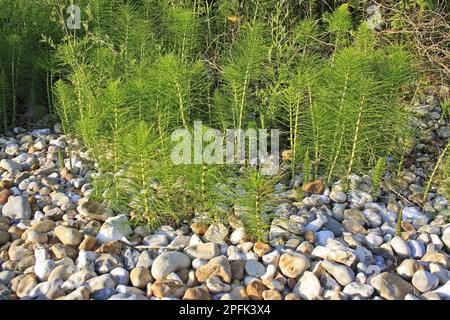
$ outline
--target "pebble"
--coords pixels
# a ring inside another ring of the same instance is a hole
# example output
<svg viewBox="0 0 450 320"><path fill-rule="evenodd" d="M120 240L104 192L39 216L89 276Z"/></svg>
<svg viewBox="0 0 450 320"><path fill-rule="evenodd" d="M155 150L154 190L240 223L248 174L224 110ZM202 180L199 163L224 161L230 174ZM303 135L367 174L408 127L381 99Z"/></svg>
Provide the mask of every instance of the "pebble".
<svg viewBox="0 0 450 320"><path fill-rule="evenodd" d="M282 296L280 292L277 290L269 289L271 290L264 290L262 293L263 300L282 300Z"/></svg>
<svg viewBox="0 0 450 320"><path fill-rule="evenodd" d="M219 243L225 241L228 235L228 229L224 224L220 223L215 223L211 225L210 225L205 234L204 233L204 237L207 241L212 242Z"/></svg>
<svg viewBox="0 0 450 320"><path fill-rule="evenodd" d="M142 240L144 246L147 246L151 248L158 248L167 246L169 242L166 236L161 234L157 234L155 235L150 235L144 238L143 241Z"/></svg>
<svg viewBox="0 0 450 320"><path fill-rule="evenodd" d="M422 242L418 240L413 240L411 239L407 241L407 242L411 252L411 257L420 259L421 258L424 256L426 250L424 245L423 242Z"/></svg>
<svg viewBox="0 0 450 320"><path fill-rule="evenodd" d="M266 267L261 263L256 260L247 260L245 263L245 270L248 275L254 277L259 278L263 276L266 272Z"/></svg>
<svg viewBox="0 0 450 320"><path fill-rule="evenodd" d="M59 297L64 296L64 291L61 287L63 283L63 280L59 279L54 280L42 282L38 284L33 288L29 291L28 296L31 298L36 298L55 299Z"/></svg>
<svg viewBox="0 0 450 320"><path fill-rule="evenodd" d="M408 282L397 275L393 273L388 272L384 272L371 278L370 285L374 287L378 292L380 296L388 300L403 300L407 294L414 294L416 291L413 285Z"/></svg>
<svg viewBox="0 0 450 320"><path fill-rule="evenodd" d="M411 280L411 279L416 272L420 267L420 265L418 261L414 259L406 259L401 262L401 263L397 268L397 273L402 277L407 280Z"/></svg>
<svg viewBox="0 0 450 320"><path fill-rule="evenodd" d="M55 228L54 232L56 237L65 245L74 246L78 246L81 242L83 238L83 237L80 231L76 229L60 225Z"/></svg>
<svg viewBox="0 0 450 320"><path fill-rule="evenodd" d="M36 259L36 263L34 267L34 272L40 281L46 281L48 278L50 274L56 266L55 262L54 261L49 259L41 261L42 260Z"/></svg>
<svg viewBox="0 0 450 320"><path fill-rule="evenodd" d="M439 278L435 275L425 270L419 270L414 273L414 274L412 278L412 283L420 292L424 293L430 291L434 289L438 286L439 282Z"/></svg>
<svg viewBox="0 0 450 320"><path fill-rule="evenodd" d="M450 227L447 227L443 232L442 236L442 240L448 250L450 250Z"/></svg>
<svg viewBox="0 0 450 320"><path fill-rule="evenodd" d="M343 203L347 200L347 196L346 193L340 190L333 188L330 193L329 196L330 199L334 202L339 203Z"/></svg>
<svg viewBox="0 0 450 320"><path fill-rule="evenodd" d="M281 255L279 262L279 266L282 273L287 277L292 278L296 278L299 276L310 267L310 262L308 258L304 255L299 253L285 253ZM273 264L268 266L274 266Z"/></svg>
<svg viewBox="0 0 450 320"><path fill-rule="evenodd" d="M38 280L36 276L33 274L25 274L19 281L16 290L15 290L18 297L21 298L27 297L29 296L32 289L38 284Z"/></svg>
<svg viewBox="0 0 450 320"><path fill-rule="evenodd" d="M27 233L27 241L35 243L40 243L42 244L47 243L48 239L48 237L44 234L43 233L32 230L28 232Z"/></svg>
<svg viewBox="0 0 450 320"><path fill-rule="evenodd" d="M334 237L334 233L331 231L327 230L323 230L315 233L317 245L322 246L326 245L328 240L329 239L333 239Z"/></svg>
<svg viewBox="0 0 450 320"><path fill-rule="evenodd" d="M297 295L301 298L307 300L314 300L318 298L322 292L322 288L318 278L313 273L309 271L305 271L293 290L293 293Z"/></svg>
<svg viewBox="0 0 450 320"><path fill-rule="evenodd" d="M191 265L191 261L189 257L185 254L180 252L170 252L164 253L160 255L156 258L152 264L151 270L151 274L155 280L162 280L168 275L173 272L176 272L182 269L187 269Z"/></svg>
<svg viewBox="0 0 450 320"><path fill-rule="evenodd" d="M208 260L220 254L220 249L219 247L216 243L210 242L206 243L202 243L187 247L184 251L186 254L193 258Z"/></svg>
<svg viewBox="0 0 450 320"><path fill-rule="evenodd" d="M343 293L347 294L351 296L359 296L364 299L367 299L371 297L375 290L372 286L369 285L356 282L351 282L344 287L343 292Z"/></svg>
<svg viewBox="0 0 450 320"><path fill-rule="evenodd" d="M69 278L62 284L62 288L66 291L68 292L80 287L81 286L87 281L97 276L95 272L84 269L81 269L81 270L69 276ZM106 276L108 275L103 275Z"/></svg>
<svg viewBox="0 0 450 320"><path fill-rule="evenodd" d="M106 221L106 220L114 215L111 209L105 207L104 205L92 200L88 200L84 202L77 206L77 210L81 215L97 220L102 221ZM75 189L76 188L80 188L82 186L74 184Z"/></svg>
<svg viewBox="0 0 450 320"><path fill-rule="evenodd" d="M91 294L95 294L97 292L106 288L110 288L114 289L115 288L117 283L115 279L112 275L108 274L104 274L99 276L93 277L86 281L86 284Z"/></svg>
<svg viewBox="0 0 450 320"><path fill-rule="evenodd" d="M433 262L429 264L429 269L431 273L439 278L439 283L441 284L445 284L450 278L450 271L446 269L441 265Z"/></svg>
<svg viewBox="0 0 450 320"><path fill-rule="evenodd" d="M7 243L8 241L9 243L10 238L10 234L8 232L4 231L0 231L0 246L1 246Z"/></svg>
<svg viewBox="0 0 450 320"><path fill-rule="evenodd" d="M31 215L31 207L26 197L20 196L9 196L7 203L3 207L1 212L3 216L13 219L29 219Z"/></svg>
<svg viewBox="0 0 450 320"><path fill-rule="evenodd" d="M230 264L224 255L212 258L207 264L197 269L195 273L198 282L203 283L209 278L209 276L215 275L219 277L223 282L227 283L231 283L232 277Z"/></svg>
<svg viewBox="0 0 450 320"><path fill-rule="evenodd" d="M355 262L357 258L355 251L351 249L340 244L331 243L326 247L322 246L318 246L311 252L311 256L316 258L327 259L336 262L344 264L348 266L352 266Z"/></svg>
<svg viewBox="0 0 450 320"><path fill-rule="evenodd" d="M153 280L151 274L149 270L143 267L135 267L130 273L130 279L133 286L142 289L146 288L148 284L149 283Z"/></svg>
<svg viewBox="0 0 450 320"><path fill-rule="evenodd" d="M208 290L205 286L198 286L200 287L188 288L186 291L182 299L185 300L211 300L211 298L210 294Z"/></svg>
<svg viewBox="0 0 450 320"><path fill-rule="evenodd" d="M404 257L409 257L411 256L411 252L410 248L405 240L398 236L394 236L389 243L392 248L399 256Z"/></svg>
<svg viewBox="0 0 450 320"><path fill-rule="evenodd" d="M324 260L322 263L322 267L329 273L330 273L337 282L343 286L345 286L351 282L352 282L355 277L355 275L353 271L348 267L328 260Z"/></svg>
<svg viewBox="0 0 450 320"><path fill-rule="evenodd" d="M109 241L120 240L124 237L131 235L133 232L129 224L128 218L125 214L121 214L116 216L108 218L102 226L97 235L97 239L100 243L104 243Z"/></svg>
<svg viewBox="0 0 450 320"><path fill-rule="evenodd" d="M280 252L276 250L273 251L263 256L262 257L263 264L267 265L271 264L278 265L280 257Z"/></svg>
<svg viewBox="0 0 450 320"><path fill-rule="evenodd" d="M210 292L214 293L223 292L227 292L231 290L231 286L229 284L223 283L219 277L215 275L211 275L206 281L206 285Z"/></svg>

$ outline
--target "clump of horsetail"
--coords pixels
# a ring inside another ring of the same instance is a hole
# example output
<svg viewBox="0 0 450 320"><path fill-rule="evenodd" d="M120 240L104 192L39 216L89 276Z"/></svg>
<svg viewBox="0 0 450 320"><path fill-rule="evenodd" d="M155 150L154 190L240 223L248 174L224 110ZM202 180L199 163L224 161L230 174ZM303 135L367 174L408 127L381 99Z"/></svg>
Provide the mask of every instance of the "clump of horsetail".
<svg viewBox="0 0 450 320"><path fill-rule="evenodd" d="M385 157L380 157L377 161L375 166L372 172L372 186L371 191L373 199L377 196L383 176L385 169L386 164L386 160Z"/></svg>
<svg viewBox="0 0 450 320"><path fill-rule="evenodd" d="M432 184L434 180L438 173L439 169L441 165L444 161L445 155L446 155L450 145L450 141L449 141L443 150L436 163L431 174L426 186L423 194L422 203L425 203L428 197L428 194L430 190Z"/></svg>
<svg viewBox="0 0 450 320"><path fill-rule="evenodd" d="M61 148L58 145L57 150L57 154L60 166L60 169L63 169L65 165L64 164L64 159Z"/></svg>
<svg viewBox="0 0 450 320"><path fill-rule="evenodd" d="M311 161L310 156L308 150L305 154L303 161L302 171L303 175L303 179L302 179L304 184L309 182L310 181Z"/></svg>
<svg viewBox="0 0 450 320"><path fill-rule="evenodd" d="M396 226L396 236L401 236L401 231L402 229L401 225L402 219L402 209L401 207L398 211Z"/></svg>

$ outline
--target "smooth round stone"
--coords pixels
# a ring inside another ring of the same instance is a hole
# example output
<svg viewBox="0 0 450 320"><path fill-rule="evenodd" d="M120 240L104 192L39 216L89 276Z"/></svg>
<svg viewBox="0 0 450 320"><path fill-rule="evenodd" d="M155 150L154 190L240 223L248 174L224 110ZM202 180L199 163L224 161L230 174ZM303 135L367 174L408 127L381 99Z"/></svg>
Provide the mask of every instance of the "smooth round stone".
<svg viewBox="0 0 450 320"><path fill-rule="evenodd" d="M330 275L327 273L325 273L321 275L320 280L321 286L326 290L341 291L341 287L337 281Z"/></svg>
<svg viewBox="0 0 450 320"><path fill-rule="evenodd" d="M26 219L30 218L31 214L31 208L26 197L20 196L9 196L7 203L3 206L2 211L2 216L8 217L12 219Z"/></svg>
<svg viewBox="0 0 450 320"><path fill-rule="evenodd" d="M280 252L276 250L273 251L267 254L263 255L262 260L265 265L274 264L274 265L278 265L279 264Z"/></svg>
<svg viewBox="0 0 450 320"><path fill-rule="evenodd" d="M333 218L339 222L342 222L344 214L344 212L347 207L348 206L344 203L345 204L335 204L333 208L332 213Z"/></svg>
<svg viewBox="0 0 450 320"><path fill-rule="evenodd" d="M413 259L406 259L402 261L402 262L397 268L397 273L405 279L410 280L418 269L419 269L419 262Z"/></svg>
<svg viewBox="0 0 450 320"><path fill-rule="evenodd" d="M141 290L137 288L131 286L119 285L118 285L116 289L116 290L118 293L129 294L127 295L134 294L141 295L145 293Z"/></svg>
<svg viewBox="0 0 450 320"><path fill-rule="evenodd" d="M196 234L194 234L190 237L189 246L193 246L198 244L202 244L203 242L200 237Z"/></svg>
<svg viewBox="0 0 450 320"><path fill-rule="evenodd" d="M247 260L245 264L245 270L248 275L254 277L259 278L265 274L266 272L266 267L261 263L256 260Z"/></svg>
<svg viewBox="0 0 450 320"><path fill-rule="evenodd" d="M4 270L0 272L0 284L7 286L10 282L15 276L15 272L11 270Z"/></svg>
<svg viewBox="0 0 450 320"><path fill-rule="evenodd" d="M408 239L408 245L409 247L411 252L411 256L414 258L419 258L419 259L423 257L426 251L424 244L420 241L418 240L414 240L410 239L409 241Z"/></svg>
<svg viewBox="0 0 450 320"><path fill-rule="evenodd" d="M420 218L424 217L424 215L421 211L414 207L406 207L402 209L402 215L403 219L413 219Z"/></svg>
<svg viewBox="0 0 450 320"><path fill-rule="evenodd" d="M325 246L327 244L327 240L330 239L334 239L334 235L332 231L326 230L322 230L324 231L319 231L315 233L316 239L316 244L321 246Z"/></svg>
<svg viewBox="0 0 450 320"><path fill-rule="evenodd" d="M130 280L130 274L126 269L119 267L112 269L110 273L113 277L114 277L119 285L128 285L128 284Z"/></svg>
<svg viewBox="0 0 450 320"><path fill-rule="evenodd" d="M418 301L422 300L412 294L408 293L407 295L406 293L404 300L410 300L415 301L420 300Z"/></svg>
<svg viewBox="0 0 450 320"><path fill-rule="evenodd" d="M322 263L323 268L331 275L332 275L335 280L340 284L344 286L352 282L355 277L355 275L353 271L348 267L347 266L332 262L328 260L324 260Z"/></svg>
<svg viewBox="0 0 450 320"><path fill-rule="evenodd" d="M168 246L170 248L176 250L183 249L187 247L189 245L190 237L186 235L177 235L173 240Z"/></svg>
<svg viewBox="0 0 450 320"><path fill-rule="evenodd" d="M406 257L410 257L411 255L411 251L406 241L400 237L398 236L394 236L389 243L393 249L398 255Z"/></svg>
<svg viewBox="0 0 450 320"><path fill-rule="evenodd" d="M152 280L152 277L149 270L145 268L141 267L135 267L130 273L130 279L133 286L142 289L146 288L148 283Z"/></svg>
<svg viewBox="0 0 450 320"><path fill-rule="evenodd" d="M108 299L115 294L116 294L116 290L113 288L104 288L95 292L91 295L92 299L97 300L106 300Z"/></svg>
<svg viewBox="0 0 450 320"><path fill-rule="evenodd" d="M48 278L48 281L56 280L57 279L61 279L65 282L72 274L76 272L76 269L73 263L72 264L66 263L57 265L50 274ZM70 258L67 258L68 261L72 261ZM64 260L63 258L63 260L59 260L58 263Z"/></svg>
<svg viewBox="0 0 450 320"><path fill-rule="evenodd" d="M369 233L369 234L365 236L365 241L369 247L371 247L375 248L380 246L383 244L384 240L381 236L371 233Z"/></svg>
<svg viewBox="0 0 450 320"><path fill-rule="evenodd" d="M249 253L252 249L254 245L254 243L252 242L245 242L243 243L238 245L237 247L242 251L246 253Z"/></svg>
<svg viewBox="0 0 450 320"><path fill-rule="evenodd" d="M239 244L245 242L245 229L241 227L242 228L238 228L232 232L229 239L232 244Z"/></svg>
<svg viewBox="0 0 450 320"><path fill-rule="evenodd" d="M378 214L376 210L371 208L369 208L364 210L363 210L362 214L363 214L365 218L369 221L371 227L374 228L380 227L382 225L383 221L382 217Z"/></svg>
<svg viewBox="0 0 450 320"><path fill-rule="evenodd" d="M440 251L443 249L444 245L440 238L437 234L430 234L432 244L433 243L439 252Z"/></svg>
<svg viewBox="0 0 450 320"><path fill-rule="evenodd" d="M357 258L358 256L358 261L361 262L370 264L373 263L374 260L372 252L366 248L361 246L357 246L355 250Z"/></svg>
<svg viewBox="0 0 450 320"><path fill-rule="evenodd" d="M52 260L48 259L43 261L37 260L34 269L35 274L36 274L40 281L46 281L52 271L56 266L55 262Z"/></svg>
<svg viewBox="0 0 450 320"><path fill-rule="evenodd" d="M329 196L330 199L334 202L339 203L343 203L347 200L347 196L346 193L340 190L333 188L330 193Z"/></svg>
<svg viewBox="0 0 450 320"><path fill-rule="evenodd" d="M258 260L259 258L257 254L253 252L249 252L244 254L244 260Z"/></svg>
<svg viewBox="0 0 450 320"><path fill-rule="evenodd" d="M260 278L263 280L269 280L273 279L276 273L277 269L278 268L274 265L268 265L266 269L266 273Z"/></svg>
<svg viewBox="0 0 450 320"><path fill-rule="evenodd" d="M164 253L158 256L154 261L152 265L151 273L153 277L157 280L162 280L168 275L173 272L176 272L183 269L188 269L191 264L190 258L186 254L179 252L176 251Z"/></svg>
<svg viewBox="0 0 450 320"><path fill-rule="evenodd" d="M359 296L362 298L367 299L371 297L375 289L371 286L366 284L356 282L352 282L350 283L344 287L343 292L344 293L353 296Z"/></svg>
<svg viewBox="0 0 450 320"><path fill-rule="evenodd" d="M54 231L56 236L64 245L74 246L78 246L83 239L82 233L76 229L60 225L56 227Z"/></svg>
<svg viewBox="0 0 450 320"><path fill-rule="evenodd" d="M433 274L425 270L418 270L414 275L412 279L412 283L417 289L423 293L430 291L434 289L438 286L439 282L439 278Z"/></svg>
<svg viewBox="0 0 450 320"><path fill-rule="evenodd" d="M8 232L4 231L0 231L0 246L1 246L6 243L10 240L10 234Z"/></svg>
<svg viewBox="0 0 450 320"><path fill-rule="evenodd" d="M306 270L310 267L310 263L309 259L305 256L299 253L284 253L280 258L279 262L279 266L282 273L286 276L290 278L296 278L300 275ZM268 265L268 270L270 266L272 268L277 267L274 265Z"/></svg>
<svg viewBox="0 0 450 320"><path fill-rule="evenodd" d="M219 292L227 292L231 290L231 286L228 284L223 283L218 276L215 276L213 275L206 280L206 285L210 292L216 293Z"/></svg>
<svg viewBox="0 0 450 320"><path fill-rule="evenodd" d="M318 298L322 292L322 288L319 280L313 273L309 271L305 271L293 290L293 293L306 300L314 300Z"/></svg>
<svg viewBox="0 0 450 320"><path fill-rule="evenodd" d="M130 295L121 293L119 294L115 294L111 296L108 300L149 300L144 295L140 294L139 295L133 294Z"/></svg>
<svg viewBox="0 0 450 320"><path fill-rule="evenodd" d="M147 250L145 250L141 252L137 260L136 266L139 266L150 269L154 261L151 256L149 251Z"/></svg>
<svg viewBox="0 0 450 320"><path fill-rule="evenodd" d="M149 235L143 239L143 245L146 246L157 248L167 246L168 242L168 240L166 236L164 235Z"/></svg>
<svg viewBox="0 0 450 320"><path fill-rule="evenodd" d="M439 279L440 284L444 284L447 283L448 280L450 280L450 271L440 264L439 263L431 262L429 265L429 269L432 274L436 275Z"/></svg>
<svg viewBox="0 0 450 320"><path fill-rule="evenodd" d="M228 249L228 247L229 247L227 243L225 243L221 242L220 244L219 242L220 254L221 255L226 255L226 253Z"/></svg>
<svg viewBox="0 0 450 320"><path fill-rule="evenodd" d="M215 243L211 242L207 243L203 243L187 247L185 250L185 253L192 257L202 259L208 260L220 254L220 250L219 246Z"/></svg>
<svg viewBox="0 0 450 320"><path fill-rule="evenodd" d="M444 231L443 232L442 236L442 240L446 247L446 248L450 250L450 227L446 227Z"/></svg>
<svg viewBox="0 0 450 320"><path fill-rule="evenodd" d="M36 243L40 243L42 244L47 242L48 241L48 237L44 234L40 232L32 230L27 232L27 240L30 242Z"/></svg>
<svg viewBox="0 0 450 320"><path fill-rule="evenodd" d="M210 225L208 229L204 235L204 237L207 241L212 242L219 243L225 241L228 235L229 230L228 229L224 224L220 223L215 223L211 225Z"/></svg>
<svg viewBox="0 0 450 320"><path fill-rule="evenodd" d="M360 284L366 284L367 282L367 278L366 274L362 273L364 272L360 272L356 274L355 278L355 282L359 283Z"/></svg>
<svg viewBox="0 0 450 320"><path fill-rule="evenodd" d="M208 262L208 261L203 259L197 258L196 258L192 260L192 266L194 270L195 270L207 264Z"/></svg>

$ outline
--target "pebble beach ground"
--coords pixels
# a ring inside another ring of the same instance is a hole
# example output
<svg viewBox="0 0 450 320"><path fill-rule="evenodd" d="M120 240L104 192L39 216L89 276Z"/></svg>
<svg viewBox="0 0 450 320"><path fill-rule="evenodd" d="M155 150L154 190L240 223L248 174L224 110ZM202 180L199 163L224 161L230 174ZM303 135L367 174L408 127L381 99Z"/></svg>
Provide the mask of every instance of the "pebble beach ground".
<svg viewBox="0 0 450 320"><path fill-rule="evenodd" d="M208 225L195 220L178 228L164 226L152 231L146 225L132 228L127 215L116 215L102 204L89 199L93 169L79 141L65 136L56 128L27 131L16 127L14 135L0 136L0 300L30 299L99 300L194 299L233 300L237 299L294 300L332 299L343 300L365 299L450 300L450 210L448 200L435 190L431 191L429 201L422 207L414 205L414 199L422 195L425 175L436 160L437 150L442 147L450 136L449 124L441 117L441 111L434 98L430 97L427 101L414 107L414 124L420 131L406 169L401 177L402 191L398 194L383 190L375 200L370 194L371 176L352 176L349 191L344 192L339 182L328 186L317 180L304 186L305 196L300 202L295 195L299 182L294 180L290 185L277 185L276 191L281 199L270 228L269 243L249 242L239 221L235 220L228 226L218 223ZM67 154L63 152L65 165L61 170L59 149L63 150L69 145L73 151L71 165ZM403 207L402 233L396 233L396 223L399 206Z"/></svg>

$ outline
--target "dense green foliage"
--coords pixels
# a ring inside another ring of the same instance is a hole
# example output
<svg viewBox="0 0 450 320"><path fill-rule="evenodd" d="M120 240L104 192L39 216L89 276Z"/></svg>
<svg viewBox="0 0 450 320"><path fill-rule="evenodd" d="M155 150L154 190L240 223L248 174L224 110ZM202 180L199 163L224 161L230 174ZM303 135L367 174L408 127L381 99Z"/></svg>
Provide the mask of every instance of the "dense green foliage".
<svg viewBox="0 0 450 320"><path fill-rule="evenodd" d="M53 80L51 54L48 47L40 42L42 34L52 35L54 26L50 21L49 13L52 7L44 0L34 1L20 0L14 1L0 0L0 112L1 130L5 131L13 125L21 125L41 119L45 114L45 106L52 104L51 88Z"/></svg>
<svg viewBox="0 0 450 320"><path fill-rule="evenodd" d="M174 165L169 157L174 143L170 134L178 128L194 131L194 121L201 120L206 127L221 129L276 128L282 130L282 147L291 150L291 173L302 171L304 180L346 178L352 173L363 173L375 167L375 189L379 184L383 165L378 159L394 158L391 164L395 169L402 161L401 146L410 133L404 122L408 115L403 103L415 79L414 57L404 45L387 42L367 26L365 10L368 5L355 1L239 1L85 0L74 3L81 8L81 29L68 29L66 21L69 17L65 9L73 2L41 0L33 2L0 0L2 22L2 33L0 37L0 119L5 130L14 123L21 100L31 104L46 104L56 112L65 133L80 137L98 165L95 195L104 199L115 211L132 211L136 220L156 224L205 213L209 220L223 220L223 204L247 207L242 219L250 233L257 239L264 238L263 216L268 212L269 195L274 179L252 171L235 178L238 168L203 163L192 165ZM231 195L232 203L225 201L218 182L228 184L228 179L244 193Z"/></svg>

